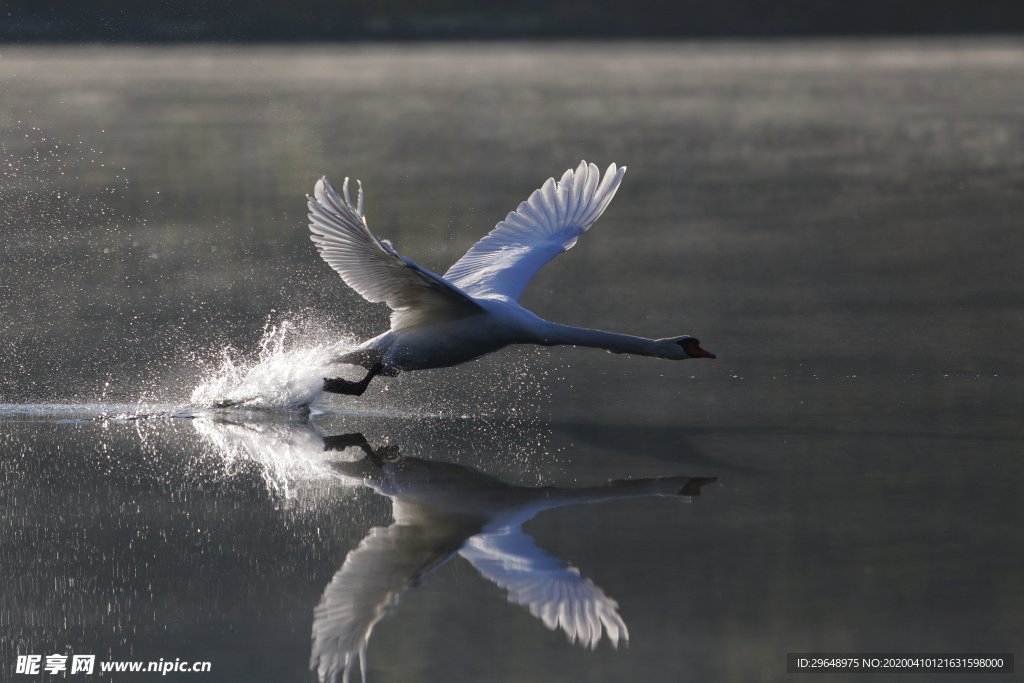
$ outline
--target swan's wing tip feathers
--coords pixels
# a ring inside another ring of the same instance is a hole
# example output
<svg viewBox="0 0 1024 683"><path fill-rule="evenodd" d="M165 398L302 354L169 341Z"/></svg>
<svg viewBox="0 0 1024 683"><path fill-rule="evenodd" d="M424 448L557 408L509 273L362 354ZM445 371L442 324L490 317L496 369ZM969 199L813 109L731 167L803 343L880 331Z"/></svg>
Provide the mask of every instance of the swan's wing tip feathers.
<svg viewBox="0 0 1024 683"><path fill-rule="evenodd" d="M396 328L426 322L464 316L481 311L480 307L463 292L445 280L400 255L391 243L376 236L368 227L364 212L364 195L361 183L357 178L357 195L354 203L350 190L350 178L345 178L339 196L325 175L315 183L313 196L308 198L310 236L324 260L337 271L349 286L371 303L384 302L393 310L392 327Z"/></svg>
<svg viewBox="0 0 1024 683"><path fill-rule="evenodd" d="M537 270L558 254L572 247L581 235L595 223L610 203L620 184L626 168L610 164L603 176L595 164L582 160L577 167L567 169L558 181L550 177L536 190L446 272L445 277L472 295L496 293L517 299Z"/></svg>
<svg viewBox="0 0 1024 683"><path fill-rule="evenodd" d="M341 195L339 195L325 174L315 182L313 198L307 197L311 213L321 208L336 214L350 212L365 221L364 196L362 185L360 179L355 179L357 190L357 199L353 202L349 188L351 179L347 176L343 179ZM314 201L321 206L314 206Z"/></svg>

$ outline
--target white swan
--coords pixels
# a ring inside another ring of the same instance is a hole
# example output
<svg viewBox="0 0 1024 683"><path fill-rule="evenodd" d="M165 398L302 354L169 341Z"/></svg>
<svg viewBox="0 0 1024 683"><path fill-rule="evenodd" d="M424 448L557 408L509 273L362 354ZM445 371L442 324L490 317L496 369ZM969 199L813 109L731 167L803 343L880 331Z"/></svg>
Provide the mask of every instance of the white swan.
<svg viewBox="0 0 1024 683"><path fill-rule="evenodd" d="M627 167L609 166L602 178L597 166L582 161L576 169L568 169L557 182L551 177L440 277L399 254L388 240L380 239L369 230L365 217L361 182L353 204L346 177L341 197L324 177L320 179L308 201L311 237L322 257L353 289L370 302L384 302L392 309L390 330L368 341L333 361L363 366L370 372L359 382L324 378L324 391L361 396L375 375L392 376L402 371L454 366L512 344L569 345L601 348L611 352L643 355L675 360L716 357L700 347L698 340L690 336L653 339L561 325L540 318L517 303L519 297L534 274L547 262L573 246L603 213L617 191Z"/></svg>

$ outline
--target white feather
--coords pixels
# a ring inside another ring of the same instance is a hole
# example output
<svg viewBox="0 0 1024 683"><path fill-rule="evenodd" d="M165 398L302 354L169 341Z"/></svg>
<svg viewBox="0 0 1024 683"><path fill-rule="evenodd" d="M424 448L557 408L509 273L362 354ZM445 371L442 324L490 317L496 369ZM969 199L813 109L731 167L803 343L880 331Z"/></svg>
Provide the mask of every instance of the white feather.
<svg viewBox="0 0 1024 683"><path fill-rule="evenodd" d="M315 184L314 194L308 201L311 238L324 260L339 273L345 282L368 301L375 303L384 302L392 309L391 329L400 329L425 323L457 319L480 312L480 308L471 298L447 281L399 254L390 243L375 236L368 228L363 211L363 194L360 182L357 203L353 204L349 191L349 178L344 179L342 198L324 177Z"/></svg>
<svg viewBox="0 0 1024 683"><path fill-rule="evenodd" d="M524 202L475 245L444 274L445 279L472 296L498 294L517 300L536 272L551 259L572 247L582 233L589 229L605 210L617 191L626 169L611 163L602 179L597 166L581 161L575 171L568 169L557 182L551 177Z"/></svg>

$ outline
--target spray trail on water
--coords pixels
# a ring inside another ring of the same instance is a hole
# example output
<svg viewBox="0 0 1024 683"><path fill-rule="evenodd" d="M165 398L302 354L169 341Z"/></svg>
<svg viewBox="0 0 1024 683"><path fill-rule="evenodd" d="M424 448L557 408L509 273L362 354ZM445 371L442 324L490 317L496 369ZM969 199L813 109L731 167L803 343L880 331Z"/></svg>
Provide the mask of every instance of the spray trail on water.
<svg viewBox="0 0 1024 683"><path fill-rule="evenodd" d="M260 349L255 359L247 359L232 347L223 349L220 366L196 386L191 395L191 404L205 407L226 405L253 408L276 409L293 409L307 406L321 394L323 380L332 359L353 345L350 341L328 344L292 342L294 325L286 320L276 324L266 323L260 343Z"/></svg>

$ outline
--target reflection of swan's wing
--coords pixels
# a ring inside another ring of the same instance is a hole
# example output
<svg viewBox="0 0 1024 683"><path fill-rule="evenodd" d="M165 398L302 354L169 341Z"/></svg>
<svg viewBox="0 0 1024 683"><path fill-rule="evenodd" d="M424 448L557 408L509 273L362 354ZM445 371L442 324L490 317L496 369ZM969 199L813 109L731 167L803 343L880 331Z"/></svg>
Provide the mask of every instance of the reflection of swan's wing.
<svg viewBox="0 0 1024 683"><path fill-rule="evenodd" d="M443 524L429 526L396 524L386 528L374 528L356 549L352 551L326 588L319 604L315 609L312 636L311 668L316 670L321 681L335 681L340 674L346 683L357 660L365 682L365 656L367 644L375 625L389 613L402 592L452 556L466 536Z"/></svg>
<svg viewBox="0 0 1024 683"><path fill-rule="evenodd" d="M486 578L508 591L509 601L526 607L550 629L561 628L572 642L580 641L585 647L596 648L604 632L613 646L617 646L620 638L628 641L628 629L617 611L618 604L590 580L581 576L577 569L541 550L527 534L517 527L477 535L470 539L459 552Z"/></svg>

